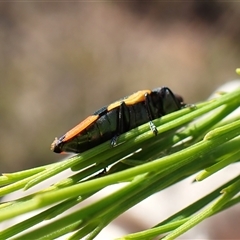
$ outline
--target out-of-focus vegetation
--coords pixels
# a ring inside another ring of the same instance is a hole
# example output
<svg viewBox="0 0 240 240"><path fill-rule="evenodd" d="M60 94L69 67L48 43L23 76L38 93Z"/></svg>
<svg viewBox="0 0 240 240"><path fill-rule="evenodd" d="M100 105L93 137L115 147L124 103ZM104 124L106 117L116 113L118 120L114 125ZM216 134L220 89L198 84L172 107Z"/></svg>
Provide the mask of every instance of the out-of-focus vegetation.
<svg viewBox="0 0 240 240"><path fill-rule="evenodd" d="M235 2L200 1L184 2L150 2L135 1L119 3L109 2L39 2L0 2L0 9L0 115L0 132L1 136L0 163L1 172L11 172L60 160L62 156L50 152L50 145L54 138L60 136L98 108L128 94L140 89L150 89L164 85L170 87L173 91L182 95L187 103L194 103L205 99L221 84L237 77L234 71L239 66L240 54L240 30L239 26L240 12L239 4ZM238 221L239 215L235 207L221 217L210 220L205 232L211 235L214 240L219 236L239 236ZM144 224L129 215L120 223L131 232L146 228L147 220ZM187 195L196 194L187 190ZM185 186L176 193L181 193ZM149 212L153 209L147 208Z"/></svg>
<svg viewBox="0 0 240 240"><path fill-rule="evenodd" d="M147 88L151 89L163 85L168 86L176 92L184 96L186 102L193 103L206 98L219 84L235 78L235 68L239 67L240 53L240 30L239 26L240 10L238 3L230 2L221 3L213 1L209 3L204 2L166 3L143 3L136 1L128 3L98 2L86 3L56 3L26 2L0 3L0 97L0 132L1 136L0 165L1 172L15 171L25 168L48 163L53 160L60 160L61 156L51 153L49 147L55 136L60 136L84 118L100 107L137 90Z"/></svg>

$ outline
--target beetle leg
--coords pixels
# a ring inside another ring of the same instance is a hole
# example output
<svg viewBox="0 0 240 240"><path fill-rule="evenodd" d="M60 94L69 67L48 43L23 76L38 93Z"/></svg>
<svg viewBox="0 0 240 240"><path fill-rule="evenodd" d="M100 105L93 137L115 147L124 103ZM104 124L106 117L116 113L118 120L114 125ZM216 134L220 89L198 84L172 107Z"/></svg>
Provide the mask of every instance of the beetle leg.
<svg viewBox="0 0 240 240"><path fill-rule="evenodd" d="M152 121L154 119L151 109L152 101L149 94L147 92L145 95L145 104L147 111L147 112L149 119L149 124L150 128L155 135L159 134L158 133L158 131L156 127Z"/></svg>
<svg viewBox="0 0 240 240"><path fill-rule="evenodd" d="M101 172L96 175L96 178L104 176L107 172L106 166Z"/></svg>
<svg viewBox="0 0 240 240"><path fill-rule="evenodd" d="M113 148L117 143L117 141L119 134L115 134L111 140L110 143Z"/></svg>
<svg viewBox="0 0 240 240"><path fill-rule="evenodd" d="M125 102L123 101L122 101L119 107L118 117L117 118L118 120L117 125L116 132L112 139L111 140L111 146L115 146L117 144L117 140L120 134L121 134L127 131L126 126L126 113L128 110Z"/></svg>

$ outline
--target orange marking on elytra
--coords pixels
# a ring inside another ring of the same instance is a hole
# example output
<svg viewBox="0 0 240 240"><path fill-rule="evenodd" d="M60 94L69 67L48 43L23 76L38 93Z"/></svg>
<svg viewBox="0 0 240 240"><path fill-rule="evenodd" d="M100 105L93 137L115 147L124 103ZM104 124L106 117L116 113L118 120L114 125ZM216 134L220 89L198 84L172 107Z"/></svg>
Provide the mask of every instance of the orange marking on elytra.
<svg viewBox="0 0 240 240"><path fill-rule="evenodd" d="M115 108L120 106L122 102L125 102L126 105L133 105L139 102L141 102L145 101L145 95L146 93L150 94L151 92L151 90L143 90L136 92L129 96L125 99L120 100L113 103L108 106L107 110L109 111Z"/></svg>
<svg viewBox="0 0 240 240"><path fill-rule="evenodd" d="M78 134L91 124L96 121L99 117L98 115L91 115L81 122L76 126L69 131L65 134L65 139L64 137L63 142L65 142L72 138Z"/></svg>

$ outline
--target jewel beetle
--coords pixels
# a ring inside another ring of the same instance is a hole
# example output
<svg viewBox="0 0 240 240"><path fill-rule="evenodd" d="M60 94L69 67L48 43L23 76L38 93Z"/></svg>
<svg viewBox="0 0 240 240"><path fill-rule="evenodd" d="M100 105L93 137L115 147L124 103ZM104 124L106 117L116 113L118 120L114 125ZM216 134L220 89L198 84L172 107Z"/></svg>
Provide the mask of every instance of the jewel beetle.
<svg viewBox="0 0 240 240"><path fill-rule="evenodd" d="M116 144L118 136L145 123L149 122L151 129L156 136L157 134L157 129L152 122L152 120L181 109L186 105L183 101L182 97L173 93L168 87L164 87L151 90L141 90L108 105L103 107L88 117L61 137L55 139L51 145L51 150L57 153L71 152L72 153L81 153L102 143L109 140L112 146Z"/></svg>

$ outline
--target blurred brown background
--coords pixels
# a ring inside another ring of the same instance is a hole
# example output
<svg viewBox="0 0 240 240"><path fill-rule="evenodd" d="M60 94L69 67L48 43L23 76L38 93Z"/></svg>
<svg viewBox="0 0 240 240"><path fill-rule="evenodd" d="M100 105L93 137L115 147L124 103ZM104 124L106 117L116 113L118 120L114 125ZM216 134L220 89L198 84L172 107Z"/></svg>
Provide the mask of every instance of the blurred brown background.
<svg viewBox="0 0 240 240"><path fill-rule="evenodd" d="M165 2L155 3L138 1L121 3L110 2L85 2L59 3L28 2L0 3L0 97L0 133L1 137L0 162L1 172L9 172L49 163L59 160L62 156L52 153L49 148L55 136L59 137L87 116L102 106L140 89L150 89L165 85L183 96L188 103L194 103L205 99L216 87L225 82L236 78L235 69L240 66L240 29L239 25L240 13L240 3L228 2L220 3L215 1L203 2Z"/></svg>
<svg viewBox="0 0 240 240"><path fill-rule="evenodd" d="M169 2L144 2L140 1L122 2L107 1L103 2L72 2L65 3L50 1L52 2L25 2L0 3L0 131L1 138L0 151L0 172L11 172L45 164L62 159L61 155L54 154L50 150L50 145L54 138L60 136L94 111L103 106L140 89L150 89L164 85L169 87L175 92L181 94L187 103L193 103L204 100L220 85L236 78L235 68L240 67L240 4L236 2L201 1ZM234 236L240 236L238 227L224 227L226 218L229 223L230 217L224 216L221 227L213 231L220 234L212 238L224 235L223 231L227 228L229 232L234 232ZM232 223L240 224L236 220L239 215L228 212L232 217ZM208 225L208 230L212 226L221 226L216 220ZM122 222L129 224L129 216ZM132 230L136 219L129 225ZM137 226L136 230L145 228ZM224 236L230 236L228 231Z"/></svg>

